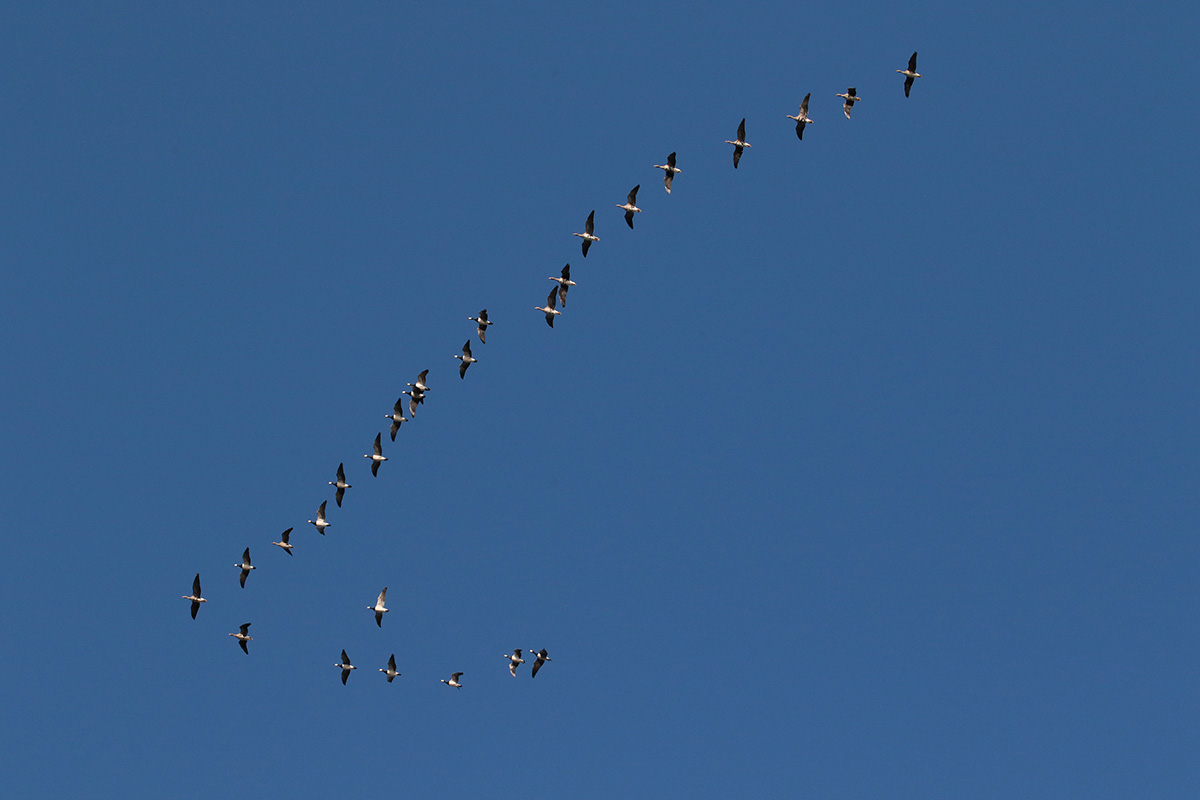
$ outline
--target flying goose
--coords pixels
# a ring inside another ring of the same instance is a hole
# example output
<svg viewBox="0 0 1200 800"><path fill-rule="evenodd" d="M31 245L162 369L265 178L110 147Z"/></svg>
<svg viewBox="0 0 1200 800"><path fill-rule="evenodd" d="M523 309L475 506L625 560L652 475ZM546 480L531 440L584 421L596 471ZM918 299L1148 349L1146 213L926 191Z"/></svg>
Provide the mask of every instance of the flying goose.
<svg viewBox="0 0 1200 800"><path fill-rule="evenodd" d="M568 262L561 271L561 277L550 276L549 279L556 282L559 286L558 293L559 303L564 309L569 286L578 285L574 281L570 279L570 266Z"/></svg>
<svg viewBox="0 0 1200 800"><path fill-rule="evenodd" d="M429 388L425 382L429 369L426 369L419 373L417 383L408 383L407 385L423 394L429 391Z"/></svg>
<svg viewBox="0 0 1200 800"><path fill-rule="evenodd" d="M379 464L387 460L382 454L381 433L377 433L377 437L374 441L372 454L364 454L364 457L371 459L371 468L373 476L377 476Z"/></svg>
<svg viewBox="0 0 1200 800"><path fill-rule="evenodd" d="M623 205L619 204L616 206L625 210L624 218L630 228L633 229L633 225L634 213L638 213L642 210L636 206L636 197L637 193L640 188L640 183L630 191L627 196L627 203Z"/></svg>
<svg viewBox="0 0 1200 800"><path fill-rule="evenodd" d="M559 289L553 287L547 299L547 305L544 307L535 307L535 309L544 312L547 324L553 328L555 316L560 315L563 313L555 308L556 299L556 295Z"/></svg>
<svg viewBox="0 0 1200 800"><path fill-rule="evenodd" d="M585 258L592 243L592 242L599 241L599 237L594 236L594 210L592 210L585 224L585 233L574 233L573 235L583 238L582 247L582 253Z"/></svg>
<svg viewBox="0 0 1200 800"><path fill-rule="evenodd" d="M406 395L410 396L409 409L410 418L415 418L415 412L418 404L423 404L424 400L424 393L414 388L410 390L403 390L400 395ZM401 402L398 399L397 403ZM393 425L397 424L393 422Z"/></svg>
<svg viewBox="0 0 1200 800"><path fill-rule="evenodd" d="M341 507L343 497L346 489L353 487L346 482L344 470L344 463L339 463L336 475L337 479L336 482L327 482L331 485L335 485L336 489L335 498L337 506Z"/></svg>
<svg viewBox="0 0 1200 800"><path fill-rule="evenodd" d="M334 664L342 670L341 679L343 685L346 685L350 671L357 669L350 661L344 649L343 648L341 655L341 662Z"/></svg>
<svg viewBox="0 0 1200 800"><path fill-rule="evenodd" d="M676 153L673 152L668 156L666 165L652 165L656 168L665 170L664 179L664 185L667 193L670 194L674 175L683 171L676 167Z"/></svg>
<svg viewBox="0 0 1200 800"><path fill-rule="evenodd" d="M391 683L395 677L402 675L396 669L396 663L394 653L389 656L387 669L380 668L378 671L384 673L389 683Z"/></svg>
<svg viewBox="0 0 1200 800"><path fill-rule="evenodd" d="M465 673L461 672L456 672L451 675L450 681L441 678L441 682L455 688L461 688L462 684L459 682L459 678Z"/></svg>
<svg viewBox="0 0 1200 800"><path fill-rule="evenodd" d="M843 97L845 101L843 107L844 113L847 119L850 119L852 108L855 102L862 99L856 95L856 89L853 87L849 87L846 93L839 93L835 96Z"/></svg>
<svg viewBox="0 0 1200 800"><path fill-rule="evenodd" d="M535 654L536 658L532 668L532 672L531 677L536 677L536 675L544 663L551 660L548 655L547 650L543 648ZM530 650L531 654L533 651L531 648Z"/></svg>
<svg viewBox="0 0 1200 800"><path fill-rule="evenodd" d="M182 599L186 599L191 601L191 616L194 621L201 603L205 603L208 601L201 596L201 586L199 574L198 572L193 580L192 594L187 596L182 596Z"/></svg>
<svg viewBox="0 0 1200 800"><path fill-rule="evenodd" d="M247 642L252 640L254 638L248 635L248 629L252 623L244 623L240 625L240 633L230 633L227 635L235 637L238 641L241 648L248 656Z"/></svg>
<svg viewBox="0 0 1200 800"><path fill-rule="evenodd" d="M293 528L289 528L282 532L280 542L272 542L272 544L280 547L291 556L293 547L295 546L290 544L289 540L290 534Z"/></svg>
<svg viewBox="0 0 1200 800"><path fill-rule="evenodd" d="M244 588L248 574L252 570L257 569L251 564L250 550L248 546L244 552L241 563L233 565L241 568L240 579L241 588Z"/></svg>
<svg viewBox="0 0 1200 800"><path fill-rule="evenodd" d="M802 140L805 125L813 122L808 115L808 106L811 93L807 93L801 103L798 115L786 115L787 117L796 121L796 133L799 139Z"/></svg>
<svg viewBox="0 0 1200 800"><path fill-rule="evenodd" d="M398 431L403 423L409 420L403 416L403 402L402 397L397 399L394 405L392 414L384 416L391 421L391 427L390 432L391 440L394 442Z"/></svg>
<svg viewBox="0 0 1200 800"><path fill-rule="evenodd" d="M478 327L477 332L480 339L481 343L487 343L485 338L487 327L493 324L488 318L487 310L484 309L479 312L479 317L468 317L469 320L477 322Z"/></svg>
<svg viewBox="0 0 1200 800"><path fill-rule="evenodd" d="M385 607L387 587L384 587L380 593L375 604L366 608L375 612L376 625L381 628L382 615L390 610Z"/></svg>
<svg viewBox="0 0 1200 800"><path fill-rule="evenodd" d="M514 650L513 655L504 654L504 657L509 660L509 667L510 673L514 678L516 675L516 669L518 665L525 663L524 659L522 657L522 650L518 648Z"/></svg>
<svg viewBox="0 0 1200 800"><path fill-rule="evenodd" d="M323 501L318 510L316 520L308 520L309 523L314 525L317 529L318 533L324 535L325 529L331 525L331 523L326 522L325 513L327 501Z"/></svg>
<svg viewBox="0 0 1200 800"><path fill-rule="evenodd" d="M726 142L735 145L734 149L733 162L736 170L744 149L752 146L745 140L745 119L743 118L738 128L736 140L725 140Z"/></svg>
<svg viewBox="0 0 1200 800"><path fill-rule="evenodd" d="M475 363L478 361L472 355L469 339L462 348L463 355L454 355L455 358L460 360L460 365L459 369L460 375L460 379L465 377L465 372L471 363Z"/></svg>
<svg viewBox="0 0 1200 800"><path fill-rule="evenodd" d="M908 66L906 70L897 70L895 71L905 76L904 92L907 99L915 79L922 76L916 72L916 67L917 53L915 50L908 62Z"/></svg>

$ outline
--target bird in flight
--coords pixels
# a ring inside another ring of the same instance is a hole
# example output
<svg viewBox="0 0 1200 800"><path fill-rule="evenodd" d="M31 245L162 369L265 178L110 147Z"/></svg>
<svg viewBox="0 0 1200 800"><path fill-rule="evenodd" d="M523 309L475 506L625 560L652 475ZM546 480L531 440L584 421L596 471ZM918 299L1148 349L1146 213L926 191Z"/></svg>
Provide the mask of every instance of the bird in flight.
<svg viewBox="0 0 1200 800"><path fill-rule="evenodd" d="M862 99L856 95L856 89L853 87L849 87L846 93L839 93L835 95L844 98L844 103L843 108L845 117L850 120L852 108L855 102Z"/></svg>
<svg viewBox="0 0 1200 800"><path fill-rule="evenodd" d="M546 661L550 661L547 650L544 648L536 653L536 658L532 668L532 672L531 677L536 677L536 675ZM529 652L533 653L534 652L531 648Z"/></svg>
<svg viewBox="0 0 1200 800"><path fill-rule="evenodd" d="M592 243L600 239L594 235L594 209L589 215L585 224L585 233L574 233L573 235L583 238L582 247L582 253L585 258Z"/></svg>
<svg viewBox="0 0 1200 800"><path fill-rule="evenodd" d="M670 195L674 175L683 171L676 167L676 152L671 152L668 157L666 165L652 165L656 168L663 169L665 173L664 176L664 184L666 192Z"/></svg>
<svg viewBox="0 0 1200 800"><path fill-rule="evenodd" d="M808 112L809 100L812 93L807 93L801 103L798 115L786 115L787 117L796 121L796 133L799 139L802 140L805 125L810 124L814 121L808 117Z"/></svg>
<svg viewBox="0 0 1200 800"><path fill-rule="evenodd" d="M350 661L345 650L343 648L341 655L341 662L334 664L342 670L341 679L343 685L346 685L350 671L357 669Z"/></svg>
<svg viewBox="0 0 1200 800"><path fill-rule="evenodd" d="M402 675L396 669L395 653L390 655L388 662L387 669L380 668L379 671L385 674L388 682L391 683L395 677Z"/></svg>
<svg viewBox="0 0 1200 800"><path fill-rule="evenodd" d="M569 287L577 285L574 281L570 279L570 265L568 262L561 271L561 277L550 276L549 279L556 282L559 286L558 293L559 304L565 309L565 304Z"/></svg>
<svg viewBox="0 0 1200 800"><path fill-rule="evenodd" d="M459 682L459 678L465 673L461 672L456 672L451 675L450 681L441 678L441 682L455 688L461 688L462 684Z"/></svg>
<svg viewBox="0 0 1200 800"><path fill-rule="evenodd" d="M486 343L486 333L487 327L493 324L488 318L487 310L484 309L479 312L479 317L468 317L469 320L477 322L477 332L480 339L481 343Z"/></svg>
<svg viewBox="0 0 1200 800"><path fill-rule="evenodd" d="M460 360L460 365L459 370L460 374L460 378L465 378L465 372L471 363L476 363L477 361L472 354L469 339L462 348L462 355L455 355L454 357Z"/></svg>
<svg viewBox="0 0 1200 800"><path fill-rule="evenodd" d="M390 435L393 442L395 441L396 435L402 424L410 420L403 416L403 402L402 397L395 402L392 413L384 416L391 421Z"/></svg>
<svg viewBox="0 0 1200 800"><path fill-rule="evenodd" d="M245 587L246 579L251 570L257 569L251 564L250 550L247 546L243 554L241 562L233 565L241 569L240 578L241 589Z"/></svg>
<svg viewBox="0 0 1200 800"><path fill-rule="evenodd" d="M516 675L516 670L518 665L525 663L524 659L522 657L522 650L518 648L513 651L513 654L504 654L504 657L509 660L509 667L510 673L514 678Z"/></svg>
<svg viewBox="0 0 1200 800"><path fill-rule="evenodd" d="M347 483L344 470L344 463L340 463L336 473L336 482L331 481L327 483L336 487L335 500L338 507L341 507L344 494L346 489L353 487Z"/></svg>
<svg viewBox="0 0 1200 800"><path fill-rule="evenodd" d="M201 603L205 603L208 601L201 596L201 586L199 573L197 573L193 581L192 594L187 596L182 596L182 599L186 599L191 601L191 616L193 620L196 619L197 613Z"/></svg>
<svg viewBox="0 0 1200 800"><path fill-rule="evenodd" d="M561 287L552 289L547 299L547 305L544 307L535 307L535 309L544 312L547 324L553 328L554 322L554 317L563 313L555 308L556 300L556 295Z"/></svg>
<svg viewBox="0 0 1200 800"><path fill-rule="evenodd" d="M371 459L371 468L373 476L377 476L379 465L388 459L382 455L381 433L377 433L377 436L373 444L373 454L364 454L364 457Z"/></svg>
<svg viewBox="0 0 1200 800"><path fill-rule="evenodd" d="M642 211L636 205L636 197L637 193L640 188L640 184L628 192L626 204L617 204L617 207L625 210L624 218L630 228L633 229L633 224L634 214Z"/></svg>
<svg viewBox="0 0 1200 800"><path fill-rule="evenodd" d="M253 639L248 633L248 629L252 623L244 623L240 625L240 633L229 633L228 635L236 638L242 650L248 655L248 651L247 642Z"/></svg>
<svg viewBox="0 0 1200 800"><path fill-rule="evenodd" d="M384 587L380 593L375 604L366 608L375 612L376 625L381 628L383 614L389 611L385 606L387 587Z"/></svg>
<svg viewBox="0 0 1200 800"><path fill-rule="evenodd" d="M294 546L289 541L290 534L293 528L289 528L282 532L280 542L272 542L272 544L280 547L291 556Z"/></svg>
<svg viewBox="0 0 1200 800"><path fill-rule="evenodd" d="M323 501L318 510L316 520L308 520L309 523L314 525L319 533L324 535L325 529L332 524L327 522L325 517L327 501Z"/></svg>
<svg viewBox="0 0 1200 800"><path fill-rule="evenodd" d="M897 70L895 71L905 76L904 89L905 97L908 98L915 79L922 76L916 70L917 52L915 50L909 60L907 70Z"/></svg>
<svg viewBox="0 0 1200 800"><path fill-rule="evenodd" d="M733 161L735 169L737 168L744 149L752 146L745 140L745 119L743 118L738 128L736 140L725 140L726 142L735 145L734 150Z"/></svg>

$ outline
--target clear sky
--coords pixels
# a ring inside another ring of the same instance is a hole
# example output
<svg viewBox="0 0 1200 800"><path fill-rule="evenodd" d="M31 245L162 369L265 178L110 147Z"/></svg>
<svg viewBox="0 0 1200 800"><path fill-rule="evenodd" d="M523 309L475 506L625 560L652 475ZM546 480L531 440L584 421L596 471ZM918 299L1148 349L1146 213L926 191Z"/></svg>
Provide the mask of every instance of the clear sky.
<svg viewBox="0 0 1200 800"><path fill-rule="evenodd" d="M1187 3L995 4L978 13L959 3L515 3L474 5L257 3L9 4L0 31L0 406L5 494L0 617L0 783L12 797L412 796L433 797L1193 798L1200 795L1197 625L1198 323L1196 7ZM430 395L373 479L364 458L401 388L428 367ZM343 460L352 486L324 538L308 525ZM577 283L553 331L535 310L568 260ZM454 359L485 306L495 323L464 381ZM532 682L526 664L513 680L500 656L515 647L548 649L553 659ZM799 142L787 117L810 91L812 124ZM208 602L194 622L183 599L199 570ZM584 260L575 233L593 208L599 240ZM631 232L616 207L636 183L642 210ZM668 197L656 165L674 150L682 171ZM729 144L744 116L751 145L734 171ZM916 49L921 77L906 100L899 70ZM258 568L240 590L234 563L248 545ZM390 611L379 629L367 608L386 584ZM358 668L344 688L333 665L344 647ZM851 85L862 98L848 121L835 94ZM402 676L389 686L377 671L394 651ZM249 657L226 634L251 621ZM269 544L293 525L294 558ZM438 681L463 671L461 691Z"/></svg>

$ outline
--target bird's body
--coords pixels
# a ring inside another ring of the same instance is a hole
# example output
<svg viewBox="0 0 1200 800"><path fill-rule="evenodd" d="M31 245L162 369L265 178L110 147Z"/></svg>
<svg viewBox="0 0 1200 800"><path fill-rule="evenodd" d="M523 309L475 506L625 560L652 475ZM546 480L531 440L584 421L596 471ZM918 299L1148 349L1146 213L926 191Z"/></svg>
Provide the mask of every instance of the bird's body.
<svg viewBox="0 0 1200 800"><path fill-rule="evenodd" d="M809 100L812 93L807 93L801 103L798 115L786 115L787 117L796 121L796 133L799 139L803 139L803 132L805 125L810 124L814 121L808 117L808 112Z"/></svg>
<svg viewBox="0 0 1200 800"><path fill-rule="evenodd" d="M418 380L414 383L408 383L407 385L423 394L430 391L428 386L425 383L429 369L426 369L418 374Z"/></svg>
<svg viewBox="0 0 1200 800"><path fill-rule="evenodd" d="M843 108L845 117L850 120L852 108L855 102L862 99L857 96L855 87L849 87L846 93L839 93L835 95L844 98L844 103Z"/></svg>
<svg viewBox="0 0 1200 800"><path fill-rule="evenodd" d="M455 355L454 357L460 360L460 378L465 378L465 373L470 364L478 362L472 355L469 339L462 348L462 355Z"/></svg>
<svg viewBox="0 0 1200 800"><path fill-rule="evenodd" d="M509 660L509 667L510 673L514 678L516 675L516 668L521 664L526 663L522 657L522 650L518 648L514 650L513 654L504 654L504 657Z"/></svg>
<svg viewBox="0 0 1200 800"><path fill-rule="evenodd" d="M535 310L543 311L548 325L553 328L554 322L554 318L563 313L555 308L556 300L556 296L559 290L553 287L547 299L547 305L544 307L535 307Z"/></svg>
<svg viewBox="0 0 1200 800"><path fill-rule="evenodd" d="M653 165L655 168L664 169L664 184L666 192L670 195L674 175L682 172L682 170L676 167L676 153L673 152L668 156L666 165Z"/></svg>
<svg viewBox="0 0 1200 800"><path fill-rule="evenodd" d="M241 589L245 587L246 579L250 571L256 569L251 563L250 550L247 546L244 552L241 562L233 565L241 569L240 578Z"/></svg>
<svg viewBox="0 0 1200 800"><path fill-rule="evenodd" d="M290 534L293 528L289 528L282 532L280 542L272 542L272 544L278 546L290 555L293 555L292 551L294 547L289 541Z"/></svg>
<svg viewBox="0 0 1200 800"><path fill-rule="evenodd" d="M626 204L617 204L617 207L625 210L624 218L630 228L633 229L633 221L635 213L640 213L641 209L636 206L636 195L640 188L640 184L632 189L628 194Z"/></svg>
<svg viewBox="0 0 1200 800"><path fill-rule="evenodd" d="M549 279L556 282L559 287L557 291L560 305L565 309L565 304L569 287L577 285L574 281L570 279L570 265L568 262L561 271L561 277L550 276Z"/></svg>
<svg viewBox="0 0 1200 800"><path fill-rule="evenodd" d="M340 507L346 489L353 487L347 483L344 470L344 463L339 463L336 475L336 481L327 483L335 486L336 490L335 496L336 504Z"/></svg>
<svg viewBox="0 0 1200 800"><path fill-rule="evenodd" d="M479 312L479 317L468 317L469 320L477 322L477 332L480 339L481 343L486 343L486 335L487 327L493 324L488 318L487 310L485 308Z"/></svg>
<svg viewBox="0 0 1200 800"><path fill-rule="evenodd" d="M743 118L738 128L736 140L724 140L728 143L734 145L734 150L733 161L735 169L737 168L744 149L752 146L745 140L745 119Z"/></svg>
<svg viewBox="0 0 1200 800"><path fill-rule="evenodd" d="M379 671L385 674L388 682L391 683L395 677L402 675L396 669L395 656L393 652L389 657L387 669L380 668Z"/></svg>
<svg viewBox="0 0 1200 800"><path fill-rule="evenodd" d="M341 655L341 661L334 665L342 670L341 679L343 685L346 685L348 677L351 671L358 668L351 663L345 650L343 648Z"/></svg>
<svg viewBox="0 0 1200 800"><path fill-rule="evenodd" d="M191 601L191 605L190 609L192 620L196 619L200 604L208 602L201 594L201 586L199 573L197 573L193 582L193 590L191 595L185 596L180 596L184 599Z"/></svg>
<svg viewBox="0 0 1200 800"><path fill-rule="evenodd" d="M451 675L450 681L441 678L441 682L455 688L461 688L462 684L459 682L459 678L465 673L461 672L456 672Z"/></svg>
<svg viewBox="0 0 1200 800"><path fill-rule="evenodd" d="M904 92L907 99L915 79L922 76L916 70L917 52L914 51L909 60L907 70L897 70L895 71L905 76Z"/></svg>
<svg viewBox="0 0 1200 800"><path fill-rule="evenodd" d="M245 623L240 626L240 633L230 633L227 635L235 637L238 641L241 648L248 656L248 651L247 642L252 640L254 638L248 635L248 629L252 623Z"/></svg>
<svg viewBox="0 0 1200 800"><path fill-rule="evenodd" d="M373 606L366 607L371 610L375 613L376 625L381 628L382 618L383 614L389 611L385 606L387 587L384 587L378 596L377 601Z"/></svg>
<svg viewBox="0 0 1200 800"><path fill-rule="evenodd" d="M395 441L396 435L402 424L410 420L403 416L403 402L402 397L395 402L392 413L384 417L391 421L390 435L393 442Z"/></svg>
<svg viewBox="0 0 1200 800"><path fill-rule="evenodd" d="M544 648L535 653L535 661L531 669L531 678L536 676L536 675L546 661L550 661L547 650ZM534 652L531 648L529 652L534 653Z"/></svg>
<svg viewBox="0 0 1200 800"><path fill-rule="evenodd" d="M365 457L371 460L371 468L373 476L377 476L379 465L383 462L389 460L382 455L381 434L378 432L373 444L373 454L364 454Z"/></svg>
<svg viewBox="0 0 1200 800"><path fill-rule="evenodd" d="M593 210L589 215L585 224L585 233L574 233L573 235L583 238L582 247L582 252L584 257L586 257L589 249L593 242L599 241L599 237L594 235L594 217L595 211Z"/></svg>
<svg viewBox="0 0 1200 800"><path fill-rule="evenodd" d="M317 529L318 533L324 535L325 529L332 524L327 522L325 517L327 501L323 501L318 510L316 520L308 520L309 523L314 525Z"/></svg>

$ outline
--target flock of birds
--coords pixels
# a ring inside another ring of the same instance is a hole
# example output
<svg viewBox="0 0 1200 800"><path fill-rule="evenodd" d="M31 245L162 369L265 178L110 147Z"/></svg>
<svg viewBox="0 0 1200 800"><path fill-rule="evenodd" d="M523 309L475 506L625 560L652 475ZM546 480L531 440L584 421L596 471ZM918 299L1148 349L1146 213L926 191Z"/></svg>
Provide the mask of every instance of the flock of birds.
<svg viewBox="0 0 1200 800"><path fill-rule="evenodd" d="M430 389L426 382L429 369L425 369L402 392L385 418L390 421L390 438L393 443L403 423L412 421ZM571 279L569 262L563 267L559 276L548 276L555 284L547 298L546 305L536 307L551 328L565 306L569 288L578 284ZM584 232L572 234L582 239L582 255L586 258L592 244L600 240L595 234L595 209L585 221ZM795 132L802 141L805 127L815 121L808 116L810 92L801 101L798 115L785 115L796 122ZM724 140L734 146L733 165L737 169L744 151L752 146L746 139L744 117L738 126L736 140ZM615 204L624 211L624 219L630 229L634 229L634 215L642 211L636 206L639 184L629 191L625 204ZM683 171L676 166L677 152L671 152L664 165L652 165L664 171L664 186L667 193L671 194L674 177ZM344 462L338 465L335 481L328 482L335 490L335 503L340 509L346 490L354 487L346 481ZM200 576L197 572L192 585L192 594L181 596L189 601L192 620L196 619L199 607L208 601L202 596ZM370 460L372 476L377 476L380 465L388 460L383 454L381 431L375 436L372 452L362 456ZM909 58L907 69L895 71L905 76L904 93L908 98L914 81L922 75L916 71L917 52ZM383 615L389 611L386 605L387 587L383 587L373 605L366 608L373 613L378 628L382 628ZM479 362L472 353L469 337L458 356L460 379L464 379L470 365ZM487 330L493 323L484 309L468 320L476 323L476 333L481 343L486 344ZM244 590L249 573L255 569L248 546L237 564L240 585ZM843 99L843 113L848 120L855 103L861 101L854 86L835 96ZM316 520L308 520L322 536L331 524L326 517L327 499L318 506ZM229 633L248 656L251 622L241 623L238 633ZM515 648L511 654L504 654L511 676L516 677L518 667L526 662L521 648ZM534 659L530 672L534 678L544 664L551 660L545 648L535 651L530 647L529 652ZM345 685L351 672L357 669L343 648L340 661L333 664L341 670L341 682ZM378 668L390 684L400 674L392 652L385 668ZM294 547L290 542L291 527L281 533L281 541L271 543L292 556ZM463 672L453 672L449 680L441 679L441 683L461 689ZM408 417L404 416L404 396L408 397Z"/></svg>

